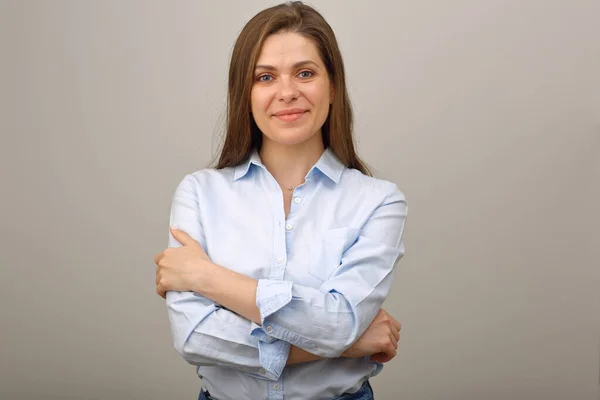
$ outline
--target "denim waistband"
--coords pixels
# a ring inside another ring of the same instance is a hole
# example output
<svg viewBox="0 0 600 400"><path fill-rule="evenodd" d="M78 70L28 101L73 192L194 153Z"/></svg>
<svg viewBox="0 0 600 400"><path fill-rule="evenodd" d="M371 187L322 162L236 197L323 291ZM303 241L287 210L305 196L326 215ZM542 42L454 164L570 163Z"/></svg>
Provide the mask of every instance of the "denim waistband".
<svg viewBox="0 0 600 400"><path fill-rule="evenodd" d="M336 397L330 400L374 400L374 396L371 385L367 379L363 384L357 392L353 393L344 394L340 396ZM211 397L209 392L202 388L199 396L197 400L216 400L212 397Z"/></svg>

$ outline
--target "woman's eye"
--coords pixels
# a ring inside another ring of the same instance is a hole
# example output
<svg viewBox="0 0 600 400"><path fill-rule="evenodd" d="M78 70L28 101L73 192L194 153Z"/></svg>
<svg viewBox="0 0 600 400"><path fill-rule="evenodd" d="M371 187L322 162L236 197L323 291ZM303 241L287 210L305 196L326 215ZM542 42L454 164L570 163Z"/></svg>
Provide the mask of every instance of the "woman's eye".
<svg viewBox="0 0 600 400"><path fill-rule="evenodd" d="M263 82L269 82L271 80L272 76L268 75L262 75L258 77L257 80Z"/></svg>
<svg viewBox="0 0 600 400"><path fill-rule="evenodd" d="M310 71L303 71L299 73L302 78L308 78L312 76L314 74Z"/></svg>

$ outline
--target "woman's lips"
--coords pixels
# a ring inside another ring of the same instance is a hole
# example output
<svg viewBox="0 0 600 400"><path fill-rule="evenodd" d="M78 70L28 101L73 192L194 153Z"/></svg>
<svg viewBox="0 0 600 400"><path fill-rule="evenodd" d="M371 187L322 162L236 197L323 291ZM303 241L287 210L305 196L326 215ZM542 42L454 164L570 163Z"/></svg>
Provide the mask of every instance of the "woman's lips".
<svg viewBox="0 0 600 400"><path fill-rule="evenodd" d="M296 121L307 113L307 111L303 111L303 112L279 115L275 115L275 117L285 122L292 122Z"/></svg>

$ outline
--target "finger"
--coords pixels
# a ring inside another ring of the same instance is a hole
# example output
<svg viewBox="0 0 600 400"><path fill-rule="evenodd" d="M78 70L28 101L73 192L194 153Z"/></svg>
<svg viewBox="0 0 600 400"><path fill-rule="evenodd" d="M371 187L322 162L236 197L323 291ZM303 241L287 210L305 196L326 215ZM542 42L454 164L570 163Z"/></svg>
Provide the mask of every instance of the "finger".
<svg viewBox="0 0 600 400"><path fill-rule="evenodd" d="M166 299L166 293L169 289L162 283L158 283L160 284L157 284L156 291L163 299Z"/></svg>
<svg viewBox="0 0 600 400"><path fill-rule="evenodd" d="M161 285L157 285L156 288L156 293L163 298L165 298L166 294L166 292L162 287Z"/></svg>
<svg viewBox="0 0 600 400"><path fill-rule="evenodd" d="M399 321L392 317L390 317L390 320L397 330L400 331L401 329L401 323Z"/></svg>
<svg viewBox="0 0 600 400"><path fill-rule="evenodd" d="M397 352L396 353L396 349L392 343L394 342L390 343L389 343L387 347L385 352L388 356L395 357Z"/></svg>
<svg viewBox="0 0 600 400"><path fill-rule="evenodd" d="M393 345L396 350L398 347L398 340L396 340L396 338L391 334L390 333L390 338L391 342Z"/></svg>
<svg viewBox="0 0 600 400"><path fill-rule="evenodd" d="M189 234L183 231L172 226L170 229L171 233L176 240L184 246L193 245L197 244L198 242L192 238Z"/></svg>
<svg viewBox="0 0 600 400"><path fill-rule="evenodd" d="M394 342L398 342L400 338L400 334L399 331L397 331L395 327L392 326L390 330L391 333L394 340Z"/></svg>
<svg viewBox="0 0 600 400"><path fill-rule="evenodd" d="M383 353L378 353L370 357L371 361L382 363L386 363L395 357L388 356L387 354Z"/></svg>
<svg viewBox="0 0 600 400"><path fill-rule="evenodd" d="M386 363L392 360L395 356L393 357L389 356L386 356L382 357L381 363Z"/></svg>
<svg viewBox="0 0 600 400"><path fill-rule="evenodd" d="M383 353L377 353L371 356L370 359L372 361L382 363L386 362L389 358L386 354L382 352Z"/></svg>
<svg viewBox="0 0 600 400"><path fill-rule="evenodd" d="M157 265L160 261L164 256L163 252L161 252L154 256L154 261Z"/></svg>

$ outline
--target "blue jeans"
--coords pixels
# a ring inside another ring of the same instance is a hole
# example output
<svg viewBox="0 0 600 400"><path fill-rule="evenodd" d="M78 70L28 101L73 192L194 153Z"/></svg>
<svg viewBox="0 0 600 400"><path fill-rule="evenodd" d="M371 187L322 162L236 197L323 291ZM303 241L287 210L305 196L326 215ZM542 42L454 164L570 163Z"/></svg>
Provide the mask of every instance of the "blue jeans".
<svg viewBox="0 0 600 400"><path fill-rule="evenodd" d="M355 393L349 394L344 394L331 400L374 400L374 395L369 381L365 381L361 388ZM207 391L201 390L198 400L214 400Z"/></svg>

